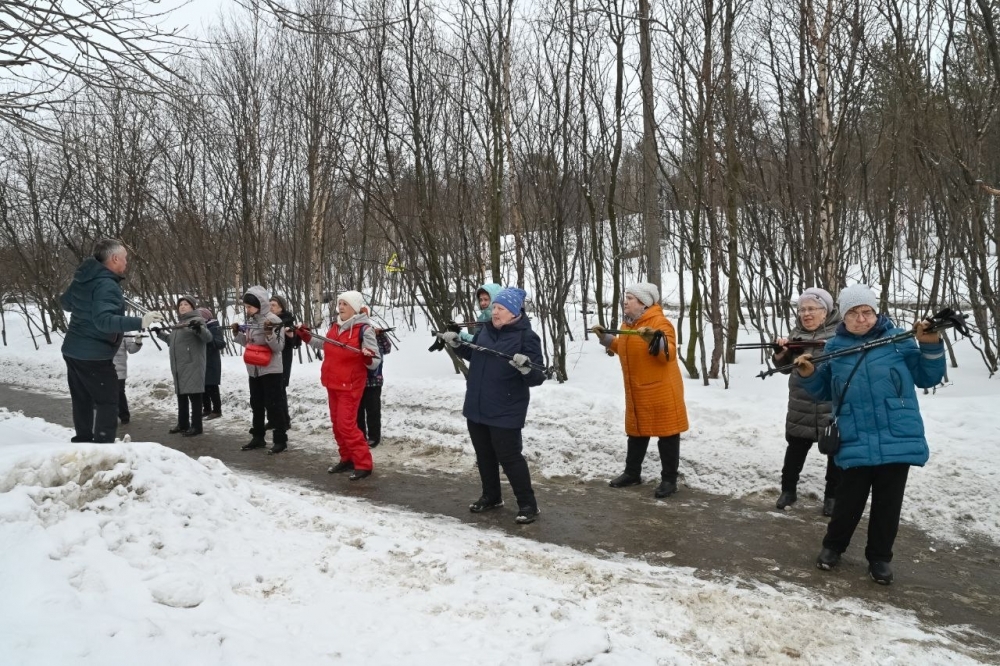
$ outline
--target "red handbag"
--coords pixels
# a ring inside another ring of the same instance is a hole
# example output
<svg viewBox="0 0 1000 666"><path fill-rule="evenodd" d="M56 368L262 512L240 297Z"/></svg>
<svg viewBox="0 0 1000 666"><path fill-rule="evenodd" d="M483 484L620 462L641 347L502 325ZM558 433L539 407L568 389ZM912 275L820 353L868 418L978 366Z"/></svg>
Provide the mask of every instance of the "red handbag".
<svg viewBox="0 0 1000 666"><path fill-rule="evenodd" d="M266 366L270 363L272 356L272 351L269 346L257 344L247 344L244 352L243 359L246 364L259 367Z"/></svg>

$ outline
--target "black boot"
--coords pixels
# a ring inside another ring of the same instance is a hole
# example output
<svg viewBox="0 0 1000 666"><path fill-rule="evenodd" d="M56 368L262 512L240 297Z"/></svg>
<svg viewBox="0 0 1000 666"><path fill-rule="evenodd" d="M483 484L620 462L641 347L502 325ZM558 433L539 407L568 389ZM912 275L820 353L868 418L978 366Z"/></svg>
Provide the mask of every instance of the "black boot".
<svg viewBox="0 0 1000 666"><path fill-rule="evenodd" d="M189 429L189 426L181 426L179 423L167 431L171 434L175 434L182 433Z"/></svg>
<svg viewBox="0 0 1000 666"><path fill-rule="evenodd" d="M348 477L350 481L355 481L364 479L372 475L372 470L354 470Z"/></svg>
<svg viewBox="0 0 1000 666"><path fill-rule="evenodd" d="M354 470L354 466L353 462L349 461L345 461L341 460L335 465L329 467L327 471L331 474L340 473L348 471Z"/></svg>
<svg viewBox="0 0 1000 666"><path fill-rule="evenodd" d="M266 442L263 436L254 435L250 441L246 444L241 447L241 451L246 451L255 449L264 448L266 447Z"/></svg>
<svg viewBox="0 0 1000 666"><path fill-rule="evenodd" d="M881 585L890 585L893 581L893 574L889 562L875 561L869 562L868 572L873 581Z"/></svg>
<svg viewBox="0 0 1000 666"><path fill-rule="evenodd" d="M268 455L272 455L279 454L287 450L287 445L283 443L275 443L267 452Z"/></svg>
<svg viewBox="0 0 1000 666"><path fill-rule="evenodd" d="M609 486L613 488L620 488L635 485L639 485L643 482L641 476L633 476L626 472L609 481Z"/></svg>
<svg viewBox="0 0 1000 666"><path fill-rule="evenodd" d="M795 491L782 491L775 505L778 510L783 510L795 503L797 500L797 495Z"/></svg>
<svg viewBox="0 0 1000 666"><path fill-rule="evenodd" d="M501 508L504 506L504 502L502 498L494 500L489 499L484 495L470 505L469 509L471 513L480 513L494 509Z"/></svg>
<svg viewBox="0 0 1000 666"><path fill-rule="evenodd" d="M188 429L181 433L183 437L189 437L201 435L203 431L201 428L192 428L194 427Z"/></svg>
<svg viewBox="0 0 1000 666"><path fill-rule="evenodd" d="M842 556L834 550L823 547L817 559L816 564L819 569L828 571L833 569L839 562Z"/></svg>
<svg viewBox="0 0 1000 666"><path fill-rule="evenodd" d="M654 492L654 497L659 499L669 497L677 492L677 486L676 481L672 481L663 479Z"/></svg>

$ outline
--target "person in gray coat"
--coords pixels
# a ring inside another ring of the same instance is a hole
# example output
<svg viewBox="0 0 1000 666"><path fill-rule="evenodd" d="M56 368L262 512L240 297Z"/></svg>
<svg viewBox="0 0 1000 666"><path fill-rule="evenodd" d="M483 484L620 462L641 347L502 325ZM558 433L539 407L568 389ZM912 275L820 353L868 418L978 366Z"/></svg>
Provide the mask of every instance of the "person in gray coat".
<svg viewBox="0 0 1000 666"><path fill-rule="evenodd" d="M802 385L802 379L798 374L789 372L789 395L786 419L786 440L787 444L781 478L781 493L776 503L776 509L783 510L797 502L797 484L811 445L819 439L819 435L832 420L831 403L814 399ZM797 322L787 338L780 338L775 341L782 349L774 355L773 362L778 366L792 363L801 354L812 351L806 348L788 348L788 343L800 341L824 341L833 337L842 319L829 292L817 287L805 289L799 298ZM834 462L834 456L827 456L824 498L822 512L824 516L832 516L835 504L836 488L840 478L840 471Z"/></svg>
<svg viewBox="0 0 1000 666"><path fill-rule="evenodd" d="M180 296L177 303L178 324L170 330L169 334L159 330L156 334L170 346L170 365L178 401L178 423L168 431L172 434L180 433L184 436L194 436L202 434L202 395L205 384L206 362L206 345L213 339L204 320L196 310L196 300L191 295Z"/></svg>
<svg viewBox="0 0 1000 666"><path fill-rule="evenodd" d="M231 325L235 343L246 347L244 358L248 376L252 415L251 440L240 449L245 451L265 447L266 422L273 424L273 445L268 454L277 454L287 450L287 407L283 373L282 352L285 340L281 319L270 311L268 293L263 287L254 285L242 296L246 314L246 324L235 323Z"/></svg>
<svg viewBox="0 0 1000 666"><path fill-rule="evenodd" d="M126 334L113 359L118 381L118 411L120 423L124 425L130 423L130 414L125 387L126 387L128 355L136 353L142 348L142 334Z"/></svg>

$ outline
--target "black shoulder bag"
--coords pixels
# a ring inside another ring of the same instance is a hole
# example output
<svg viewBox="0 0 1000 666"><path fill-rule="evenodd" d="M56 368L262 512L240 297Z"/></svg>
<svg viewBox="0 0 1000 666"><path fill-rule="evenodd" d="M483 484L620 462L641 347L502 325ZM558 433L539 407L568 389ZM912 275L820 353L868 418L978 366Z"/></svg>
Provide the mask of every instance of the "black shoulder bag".
<svg viewBox="0 0 1000 666"><path fill-rule="evenodd" d="M850 373L842 391L837 406L832 422L820 433L818 440L817 446L820 453L826 455L835 455L841 447L841 440L839 428L837 421L843 405L847 390L867 351L867 350L860 352L860 357Z"/></svg>

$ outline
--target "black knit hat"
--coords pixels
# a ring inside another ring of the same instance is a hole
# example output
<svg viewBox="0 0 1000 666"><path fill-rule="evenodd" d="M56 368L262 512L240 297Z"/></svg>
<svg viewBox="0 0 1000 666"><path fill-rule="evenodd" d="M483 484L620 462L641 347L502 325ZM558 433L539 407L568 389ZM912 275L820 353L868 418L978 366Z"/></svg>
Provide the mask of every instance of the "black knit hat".
<svg viewBox="0 0 1000 666"><path fill-rule="evenodd" d="M253 306L259 310L262 306L258 297L249 292L243 295L243 303Z"/></svg>

